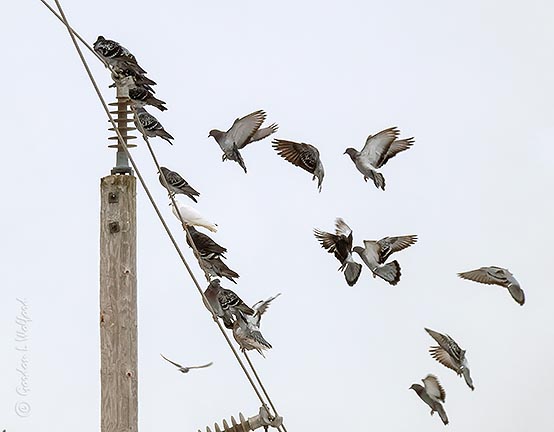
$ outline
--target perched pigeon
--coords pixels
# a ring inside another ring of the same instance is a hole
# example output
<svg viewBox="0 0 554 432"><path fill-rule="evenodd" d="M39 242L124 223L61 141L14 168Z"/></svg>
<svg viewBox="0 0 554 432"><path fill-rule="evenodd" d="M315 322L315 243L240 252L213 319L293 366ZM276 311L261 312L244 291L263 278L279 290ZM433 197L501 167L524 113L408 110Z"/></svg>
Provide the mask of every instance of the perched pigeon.
<svg viewBox="0 0 554 432"><path fill-rule="evenodd" d="M211 366L213 362L208 363L208 364L197 366L192 366L184 367L177 363L167 358L162 354L160 354L162 358L177 367L180 372L184 373L188 373L191 369L195 369L204 368Z"/></svg>
<svg viewBox="0 0 554 432"><path fill-rule="evenodd" d="M135 57L125 48L116 41L106 39L102 36L99 36L93 46L95 52L101 56L110 66L122 69L130 69L137 74L144 74L147 72L139 66Z"/></svg>
<svg viewBox="0 0 554 432"><path fill-rule="evenodd" d="M361 264L355 262L352 256L352 248L353 236L352 231L342 218L336 218L336 234L325 232L318 229L314 229L314 235L324 249L333 254L338 259L341 264L339 271L344 271L345 278L349 286L353 286L357 281L360 275L362 268Z"/></svg>
<svg viewBox="0 0 554 432"><path fill-rule="evenodd" d="M385 189L385 180L382 174L374 170L380 168L391 158L400 152L409 149L414 143L413 137L407 139L397 140L399 130L394 127L386 129L373 136L369 135L363 148L360 152L353 148L347 148L344 154L348 154L351 158L357 168L364 176L364 180L371 178L377 188Z"/></svg>
<svg viewBox="0 0 554 432"><path fill-rule="evenodd" d="M445 411L442 405L445 401L446 395L444 389L439 382L436 376L429 374L422 381L425 385L414 384L409 388L414 390L418 395L431 409L431 416L437 411L444 425L448 425L449 421Z"/></svg>
<svg viewBox="0 0 554 432"><path fill-rule="evenodd" d="M200 195L200 193L190 186L187 181L180 176L177 172L172 171L165 167L160 167L161 172L159 176L159 180L161 184L173 194L183 194L189 197L195 202L198 200L195 197ZM167 188L163 178L164 176L167 183Z"/></svg>
<svg viewBox="0 0 554 432"><path fill-rule="evenodd" d="M245 164L239 151L247 145L251 143L265 138L277 131L279 125L273 124L268 127L259 129L266 118L266 113L262 110L258 110L241 118L237 118L229 130L225 132L215 129L209 131L209 137L213 137L219 145L223 152L222 161L229 159L237 162L243 169L246 174L247 171Z"/></svg>
<svg viewBox="0 0 554 432"><path fill-rule="evenodd" d="M209 258L205 258L201 257L201 264L208 274L213 277L224 277L236 284L237 283L234 279L240 277L239 274L232 270L218 257Z"/></svg>
<svg viewBox="0 0 554 432"><path fill-rule="evenodd" d="M162 112L168 109L164 106L165 102L160 100L153 96L153 94L144 87L135 87L129 89L128 93L131 100L133 104L137 107L143 107L148 104L157 108Z"/></svg>
<svg viewBox="0 0 554 432"><path fill-rule="evenodd" d="M207 259L221 258L225 258L224 255L228 250L218 244L212 239L207 235L198 231L192 226L188 226L188 230L194 244L198 252L202 258ZM186 240L189 246L192 247L187 236Z"/></svg>
<svg viewBox="0 0 554 432"><path fill-rule="evenodd" d="M324 168L320 158L319 151L312 145L304 143L300 143L284 140L277 139L273 140L273 147L278 153L282 157L289 162L313 174L312 180L318 179L318 188L321 193L322 183L324 175Z"/></svg>
<svg viewBox="0 0 554 432"><path fill-rule="evenodd" d="M136 107L136 115L134 121L137 128L144 134L148 137L155 137L157 136L165 140L171 144L173 144L170 140L175 139L167 132L166 132L162 125L155 117L150 114L142 107Z"/></svg>
<svg viewBox="0 0 554 432"><path fill-rule="evenodd" d="M357 253L372 272L374 276L379 276L390 284L395 285L399 282L401 274L400 264L395 260L386 264L385 263L389 256L393 253L404 249L414 244L417 240L417 235L407 235L409 236L387 237L377 241L364 240L364 247L356 246L352 250Z"/></svg>
<svg viewBox="0 0 554 432"><path fill-rule="evenodd" d="M500 267L491 266L489 267L482 267L479 269L466 272L458 273L458 276L465 279L486 284L495 284L507 288L512 297L518 304L523 305L525 302L525 297L524 292L521 288L519 282L514 277L512 273L508 270Z"/></svg>
<svg viewBox="0 0 554 432"><path fill-rule="evenodd" d="M116 87L124 89L128 92L131 88L140 87L153 93L155 93L154 89L150 86L156 85L156 82L150 79L143 74L140 74L128 68L122 69L118 67L114 67L112 70L111 76L114 82L109 88Z"/></svg>
<svg viewBox="0 0 554 432"><path fill-rule="evenodd" d="M429 349L431 356L441 364L455 371L459 376L463 375L467 385L473 390L475 389L470 375L470 371L466 356L466 351L461 349L459 346L450 336L425 328L427 332L440 346L434 346Z"/></svg>
<svg viewBox="0 0 554 432"><path fill-rule="evenodd" d="M234 316L238 315L239 311L246 315L252 315L256 312L244 303L238 296L237 294L230 290L222 287L219 279L213 279L204 293L210 305L217 316L223 320L225 327L232 329L234 322Z"/></svg>
<svg viewBox="0 0 554 432"><path fill-rule="evenodd" d="M182 217L184 224L189 225L201 226L212 232L217 232L217 224L214 223L207 220L194 208L184 204L176 199L175 200L178 209L178 213L173 205L173 201L170 205L174 214L180 222ZM180 213L181 219L179 216Z"/></svg>

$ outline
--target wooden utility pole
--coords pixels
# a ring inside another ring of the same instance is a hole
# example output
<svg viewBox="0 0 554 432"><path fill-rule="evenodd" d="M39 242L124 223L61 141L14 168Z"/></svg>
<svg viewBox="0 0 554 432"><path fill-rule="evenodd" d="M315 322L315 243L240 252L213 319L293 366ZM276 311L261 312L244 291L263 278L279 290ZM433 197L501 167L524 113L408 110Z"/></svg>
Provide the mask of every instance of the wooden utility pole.
<svg viewBox="0 0 554 432"><path fill-rule="evenodd" d="M101 432L137 432L138 428L137 324L136 237L136 179L128 166L126 154L119 144L116 163L111 175L101 179L100 250L100 333L101 355ZM126 142L131 137L127 135L129 121L127 117L127 104L118 90L117 112L118 129Z"/></svg>

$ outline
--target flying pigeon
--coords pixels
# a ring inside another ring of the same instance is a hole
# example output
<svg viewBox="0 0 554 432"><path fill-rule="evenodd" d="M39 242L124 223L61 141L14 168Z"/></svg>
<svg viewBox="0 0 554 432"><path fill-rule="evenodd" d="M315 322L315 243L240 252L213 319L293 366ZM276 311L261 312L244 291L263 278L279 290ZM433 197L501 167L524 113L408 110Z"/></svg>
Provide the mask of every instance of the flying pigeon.
<svg viewBox="0 0 554 432"><path fill-rule="evenodd" d="M135 57L125 48L117 42L112 40L106 39L102 36L99 36L93 46L95 52L101 56L106 62L108 64L113 67L117 67L123 69L130 69L137 74L144 74L147 72L139 66Z"/></svg>
<svg viewBox="0 0 554 432"><path fill-rule="evenodd" d="M386 261L392 253L402 250L412 245L417 242L417 235L407 235L409 236L387 237L377 241L364 240L364 247L357 246L352 249L357 253L372 272L374 276L379 276L390 284L395 285L400 281L401 271L399 263L395 260L389 263L385 264Z"/></svg>
<svg viewBox="0 0 554 432"><path fill-rule="evenodd" d="M446 394L444 389L439 382L436 376L429 374L422 381L425 385L414 384L409 388L414 390L417 394L431 409L431 416L437 411L444 425L448 425L449 421L445 411L442 405L445 402Z"/></svg>
<svg viewBox="0 0 554 432"><path fill-rule="evenodd" d="M212 279L209 284L208 288L204 292L204 294L215 313L218 317L222 319L226 328L232 329L234 322L234 316L238 315L239 311L246 315L252 315L256 312L244 303L238 296L237 294L230 290L222 287L219 279Z"/></svg>
<svg viewBox="0 0 554 432"><path fill-rule="evenodd" d="M195 369L204 368L211 366L213 362L208 363L208 364L197 366L192 366L184 367L177 363L167 358L162 354L160 354L162 358L177 367L180 372L184 373L188 373L191 369Z"/></svg>
<svg viewBox="0 0 554 432"><path fill-rule="evenodd" d="M171 144L173 144L170 140L175 139L167 132L166 132L162 125L155 117L150 114L142 107L136 107L136 115L134 119L134 123L139 130L148 137L155 137L157 136L165 140Z"/></svg>
<svg viewBox="0 0 554 432"><path fill-rule="evenodd" d="M133 104L137 107L143 107L148 104L157 108L162 112L168 109L164 106L165 102L160 100L153 96L153 95L150 91L143 87L135 87L129 89L128 93L131 100Z"/></svg>
<svg viewBox="0 0 554 432"><path fill-rule="evenodd" d="M173 194L183 194L189 197L195 202L198 200L195 197L200 195L200 193L190 186L187 181L180 176L177 172L172 171L165 167L160 167L161 172L159 176L159 180L161 184ZM167 182L168 186L167 188L163 178L164 176Z"/></svg>
<svg viewBox="0 0 554 432"><path fill-rule="evenodd" d="M314 235L324 249L333 254L338 259L341 264L338 271L344 271L345 278L349 286L353 286L357 281L360 275L362 268L361 264L355 262L352 256L352 248L353 236L352 231L342 218L337 218L335 223L336 227L336 234L325 232L318 229L314 229Z"/></svg>
<svg viewBox="0 0 554 432"><path fill-rule="evenodd" d="M173 204L173 202L169 204L172 208L173 213L177 218L181 222L181 218L185 224L188 225L202 226L212 232L217 232L217 224L214 223L207 220L194 208L184 204L176 199L175 200L178 209L178 213ZM179 214L182 215L180 219Z"/></svg>
<svg viewBox="0 0 554 432"><path fill-rule="evenodd" d="M324 168L320 158L319 151L312 145L304 143L299 143L285 140L275 139L273 141L273 147L278 153L283 158L294 165L299 167L312 174L313 176L312 180L318 179L318 188L321 193L322 182L324 175Z"/></svg>
<svg viewBox="0 0 554 432"><path fill-rule="evenodd" d="M202 258L207 259L221 258L225 258L224 255L228 250L218 244L212 239L207 235L198 231L192 226L188 226L188 230L194 244L198 252ZM192 246L187 236L186 240L190 248Z"/></svg>
<svg viewBox="0 0 554 432"><path fill-rule="evenodd" d="M519 283L510 271L499 267L491 266L489 267L482 267L476 270L458 273L458 276L465 279L486 284L495 284L507 288L512 297L518 304L523 305L525 302L525 297L524 292L521 288Z"/></svg>
<svg viewBox="0 0 554 432"><path fill-rule="evenodd" d="M440 346L434 346L429 349L431 356L440 363L456 372L458 376L463 375L467 385L473 390L475 389L470 375L470 371L466 356L466 351L461 349L457 343L448 335L439 333L435 331L425 328L427 332Z"/></svg>
<svg viewBox="0 0 554 432"><path fill-rule="evenodd" d="M249 144L256 141L263 139L276 132L279 126L275 123L265 128L260 128L266 117L266 113L262 110L258 110L241 118L237 118L229 130L225 132L215 129L210 131L208 137L213 137L219 145L223 152L222 161L229 159L237 162L243 169L246 174L247 171L245 164L239 151Z"/></svg>
<svg viewBox="0 0 554 432"><path fill-rule="evenodd" d="M347 148L344 154L348 154L354 163L356 167L364 176L366 183L368 178L372 179L377 188L385 189L385 180L382 174L374 170L380 168L390 159L400 152L407 150L414 144L414 137L400 140L396 140L400 131L394 127L382 131L373 136L369 135L363 148L360 152L353 148Z"/></svg>

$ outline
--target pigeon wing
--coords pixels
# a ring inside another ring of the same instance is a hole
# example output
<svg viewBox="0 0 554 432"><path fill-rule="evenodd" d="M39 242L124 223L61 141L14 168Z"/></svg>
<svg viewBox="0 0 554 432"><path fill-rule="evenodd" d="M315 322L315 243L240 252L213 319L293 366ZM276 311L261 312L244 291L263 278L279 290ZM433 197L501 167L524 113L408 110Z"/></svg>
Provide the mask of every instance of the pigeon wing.
<svg viewBox="0 0 554 432"><path fill-rule="evenodd" d="M502 268L494 267L481 267L480 269L459 273L458 272L458 276L464 279L470 280L481 283L486 284L493 284L497 285L506 286L507 280Z"/></svg>
<svg viewBox="0 0 554 432"><path fill-rule="evenodd" d="M184 367L179 364L167 358L162 354L160 354L162 358L163 358L170 363L179 368L181 368Z"/></svg>
<svg viewBox="0 0 554 432"><path fill-rule="evenodd" d="M325 249L330 253L334 253L336 248L336 244L339 240L338 236L331 233L325 232L318 229L314 229L314 234L316 238L324 249Z"/></svg>
<svg viewBox="0 0 554 432"><path fill-rule="evenodd" d="M432 397L440 401L445 402L446 394L444 389L439 382L437 377L431 374L429 374L422 380L424 384L426 392Z"/></svg>
<svg viewBox="0 0 554 432"><path fill-rule="evenodd" d="M525 302L525 297L524 292L517 283L511 283L507 288L512 297L518 304L523 305Z"/></svg>
<svg viewBox="0 0 554 432"><path fill-rule="evenodd" d="M359 157L367 159L374 167L378 168L383 165L386 155L391 145L398 136L399 132L397 128L393 127L382 131L375 135L369 135Z"/></svg>
<svg viewBox="0 0 554 432"><path fill-rule="evenodd" d="M302 168L312 174L314 174L318 164L319 158L319 151L312 145L304 143L299 143L285 140L275 139L273 142L273 147L278 153L283 158L294 165Z"/></svg>
<svg viewBox="0 0 554 432"><path fill-rule="evenodd" d="M453 340L450 336L442 334L438 332L425 328L426 331L440 346L442 348L448 352L459 365L462 361L462 351L458 344Z"/></svg>
<svg viewBox="0 0 554 432"><path fill-rule="evenodd" d="M273 300L277 298L277 297L281 295L281 293L278 293L278 294L265 300L260 301L253 305L252 309L256 310L258 315L260 316L264 314Z"/></svg>
<svg viewBox="0 0 554 432"><path fill-rule="evenodd" d="M390 237L386 237L382 239L377 242L381 249L381 258L380 263L384 263L389 256L394 253L402 250L416 243L417 241L417 235L408 235L406 236Z"/></svg>
<svg viewBox="0 0 554 432"><path fill-rule="evenodd" d="M262 128L258 129L250 139L249 143L245 143L242 147L239 147L239 149L243 148L247 144L264 139L274 133L278 130L278 125L274 123L269 126L264 128Z"/></svg>
<svg viewBox="0 0 554 432"><path fill-rule="evenodd" d="M460 375L459 365L450 355L446 350L441 347L434 346L436 347L430 347L429 351L432 357L444 366L453 370L459 375Z"/></svg>
<svg viewBox="0 0 554 432"><path fill-rule="evenodd" d="M393 157L397 154L408 149L412 146L414 142L414 137L400 140L395 140L391 145L385 155L382 162L379 167L384 165Z"/></svg>
<svg viewBox="0 0 554 432"><path fill-rule="evenodd" d="M227 140L229 140L234 143L237 149L241 149L249 143L252 137L259 128L267 116L263 110L258 110L239 119L236 119L231 128L226 133Z"/></svg>
<svg viewBox="0 0 554 432"><path fill-rule="evenodd" d="M189 366L188 369L192 369L205 368L210 366L213 365L213 362L210 362L207 364L196 366Z"/></svg>
<svg viewBox="0 0 554 432"><path fill-rule="evenodd" d="M352 234L352 230L351 229L345 222L342 218L337 218L335 222L336 230L336 234L339 235L343 235L347 237L351 234Z"/></svg>

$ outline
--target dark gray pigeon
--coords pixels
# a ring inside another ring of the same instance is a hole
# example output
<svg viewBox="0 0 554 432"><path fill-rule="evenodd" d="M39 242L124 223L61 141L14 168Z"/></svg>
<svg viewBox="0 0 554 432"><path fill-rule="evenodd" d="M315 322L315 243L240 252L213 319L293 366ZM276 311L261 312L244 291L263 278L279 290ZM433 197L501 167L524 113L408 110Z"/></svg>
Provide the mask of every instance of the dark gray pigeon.
<svg viewBox="0 0 554 432"><path fill-rule="evenodd" d="M191 238L198 252L202 258L207 259L221 258L225 258L224 254L227 252L227 249L223 247L218 244L212 239L207 235L197 230L191 225L187 227ZM187 236L186 240L189 246L192 247Z"/></svg>
<svg viewBox="0 0 554 432"><path fill-rule="evenodd" d="M148 104L157 108L162 112L168 109L164 106L165 102L160 100L153 96L153 95L150 91L143 87L135 87L128 90L129 97L134 105L137 107L143 107Z"/></svg>
<svg viewBox="0 0 554 432"><path fill-rule="evenodd" d="M160 354L162 358L177 367L180 372L184 373L188 373L191 369L195 369L204 368L211 366L214 362L211 362L207 364L196 366L189 366L185 367L167 358L162 354Z"/></svg>
<svg viewBox="0 0 554 432"><path fill-rule="evenodd" d="M352 249L353 235L352 231L342 218L337 218L335 223L336 227L336 234L325 232L318 229L314 229L314 235L324 249L333 254L338 259L341 264L338 271L344 271L345 278L349 286L353 286L357 281L360 275L362 268L361 264L355 262L352 256Z"/></svg>
<svg viewBox="0 0 554 432"><path fill-rule="evenodd" d="M108 65L122 69L130 69L137 74L144 74L147 72L140 67L134 55L133 55L125 48L117 42L112 40L106 39L102 36L99 36L93 46L95 52L101 56L105 60Z"/></svg>
<svg viewBox="0 0 554 432"><path fill-rule="evenodd" d="M234 279L240 277L239 274L232 270L218 257L209 258L205 258L201 257L202 267L207 271L210 276L215 277L224 277L236 284L237 283Z"/></svg>
<svg viewBox="0 0 554 432"><path fill-rule="evenodd" d="M157 136L163 139L172 144L171 140L174 139L168 132L166 132L162 125L155 117L150 114L142 107L136 107L136 115L134 119L135 124L138 130L143 133L148 137L155 137Z"/></svg>
<svg viewBox="0 0 554 432"><path fill-rule="evenodd" d="M260 128L266 117L266 113L262 110L258 110L241 118L237 118L229 130L225 132L215 129L209 131L209 137L213 137L219 145L223 152L222 161L229 160L236 161L243 169L246 174L247 171L245 164L239 151L249 144L256 141L263 139L276 132L278 128L278 124L273 124L265 128Z"/></svg>
<svg viewBox="0 0 554 432"><path fill-rule="evenodd" d="M449 421L445 411L442 405L445 401L446 395L444 389L439 382L436 376L429 374L422 381L425 385L414 384L409 388L415 391L418 395L431 409L431 416L437 411L444 425L448 425Z"/></svg>
<svg viewBox="0 0 554 432"><path fill-rule="evenodd" d="M165 167L160 167L161 172L159 176L159 180L161 184L173 194L183 194L187 196L195 202L197 202L196 196L200 196L200 193L190 186L187 181L180 176L177 172L172 171ZM164 182L163 175L168 183L167 188Z"/></svg>
<svg viewBox="0 0 554 432"><path fill-rule="evenodd" d="M476 270L458 273L459 277L469 280L485 284L495 284L507 288L512 297L518 304L523 305L525 302L525 295L518 282L509 270L503 268L492 266L487 267L482 267Z"/></svg>
<svg viewBox="0 0 554 432"><path fill-rule="evenodd" d="M275 139L273 142L273 148L277 151L279 155L292 164L301 168L314 175L313 176L312 180L318 179L318 187L320 193L321 191L323 178L324 176L324 168L320 159L320 155L318 149L312 145L304 143L299 143L285 140Z"/></svg>
<svg viewBox="0 0 554 432"><path fill-rule="evenodd" d="M113 84L109 86L111 88L116 87L124 89L128 92L131 88L140 87L151 92L151 93L155 93L155 90L151 87L157 83L150 79L143 74L139 74L131 69L127 68L122 69L118 67L113 67L112 69L111 76L114 82Z"/></svg>
<svg viewBox="0 0 554 432"><path fill-rule="evenodd" d="M347 148L344 154L348 154L351 158L357 168L364 176L366 182L368 178L372 179L377 188L385 189L385 180L382 174L374 170L380 168L390 159L400 152L408 149L413 145L414 141L413 137L407 139L397 140L399 130L394 127L382 131L373 136L369 135L363 148L360 152L353 148Z"/></svg>
<svg viewBox="0 0 554 432"><path fill-rule="evenodd" d="M210 305L218 317L222 318L223 321L226 328L231 329L233 328L234 320L234 316L238 315L239 311L246 315L253 315L255 311L244 303L237 294L230 290L222 287L219 279L213 279L204 293Z"/></svg>

